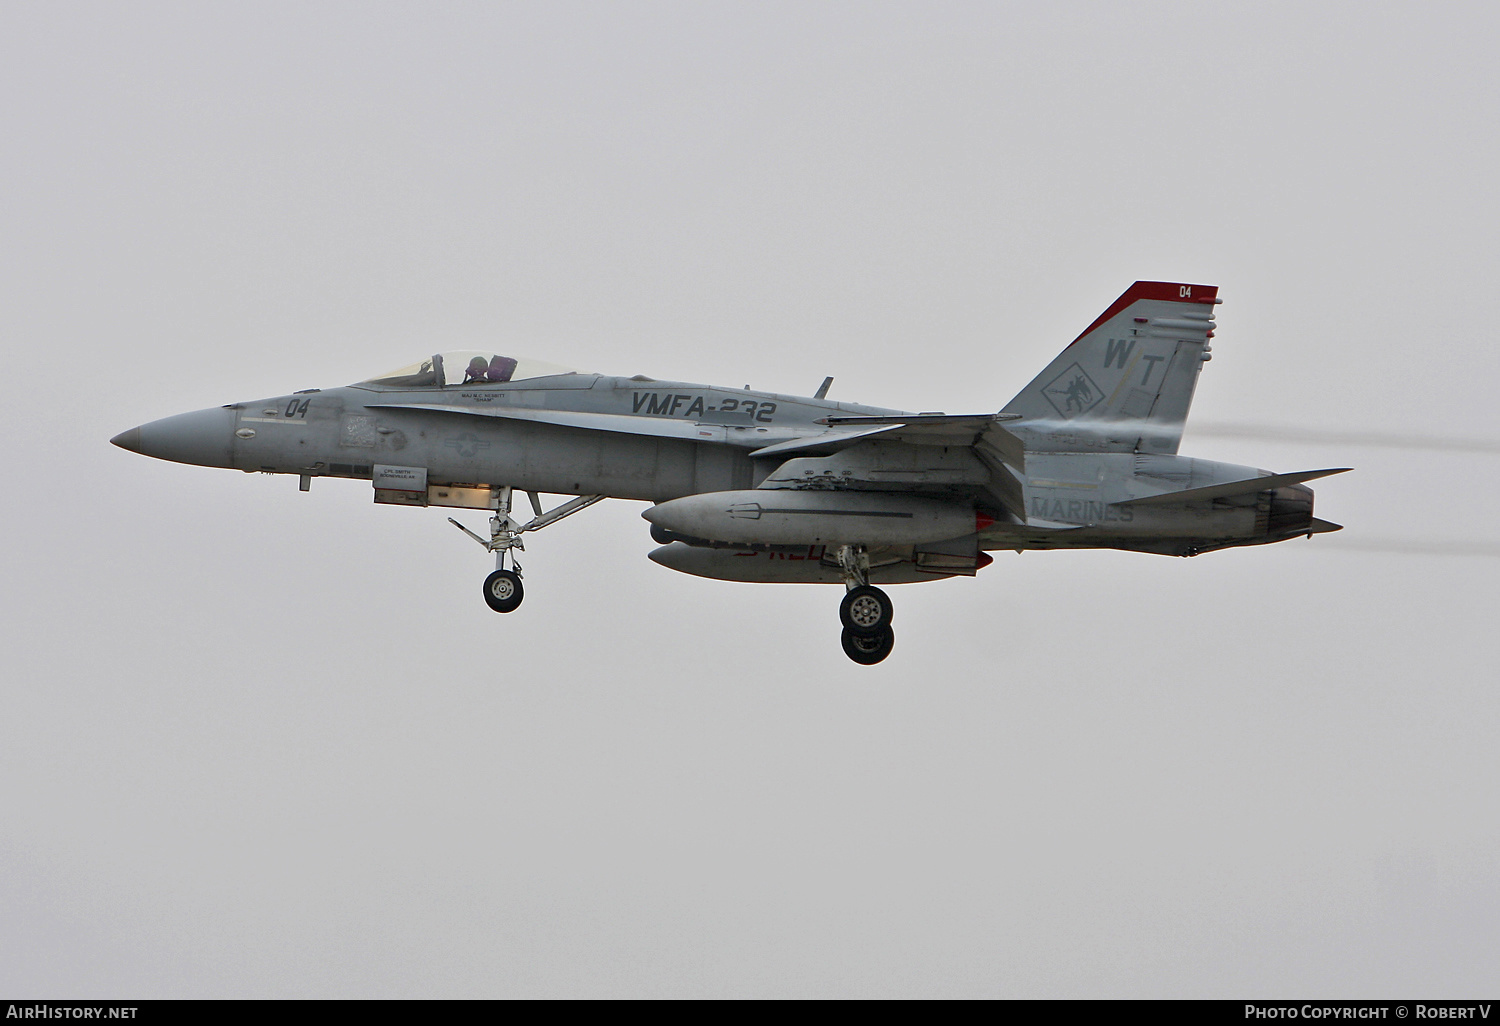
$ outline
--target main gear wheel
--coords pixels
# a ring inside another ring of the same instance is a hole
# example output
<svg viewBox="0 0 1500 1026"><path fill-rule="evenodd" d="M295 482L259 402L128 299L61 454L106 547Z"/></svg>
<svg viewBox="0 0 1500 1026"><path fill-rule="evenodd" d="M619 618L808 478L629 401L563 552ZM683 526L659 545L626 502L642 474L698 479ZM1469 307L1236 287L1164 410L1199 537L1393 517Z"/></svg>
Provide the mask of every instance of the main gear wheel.
<svg viewBox="0 0 1500 1026"><path fill-rule="evenodd" d="M892 628L887 627L874 634L862 634L845 627L842 633L842 646L847 656L856 663L863 665L873 665L885 659L893 649L894 635Z"/></svg>
<svg viewBox="0 0 1500 1026"><path fill-rule="evenodd" d="M846 630L869 636L877 635L890 628L893 617L893 604L884 591L868 585L861 585L848 590L840 605L840 619Z"/></svg>

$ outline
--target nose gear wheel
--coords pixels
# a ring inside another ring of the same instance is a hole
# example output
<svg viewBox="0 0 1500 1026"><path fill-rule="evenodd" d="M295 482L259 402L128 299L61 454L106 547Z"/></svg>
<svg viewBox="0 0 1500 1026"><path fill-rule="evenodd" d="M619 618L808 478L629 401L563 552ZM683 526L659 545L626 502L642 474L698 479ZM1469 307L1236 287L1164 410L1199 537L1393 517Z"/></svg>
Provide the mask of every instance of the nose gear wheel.
<svg viewBox="0 0 1500 1026"><path fill-rule="evenodd" d="M515 610L523 601L524 591L520 575L513 570L497 569L488 576L484 583L484 595L486 603L496 612L507 613Z"/></svg>

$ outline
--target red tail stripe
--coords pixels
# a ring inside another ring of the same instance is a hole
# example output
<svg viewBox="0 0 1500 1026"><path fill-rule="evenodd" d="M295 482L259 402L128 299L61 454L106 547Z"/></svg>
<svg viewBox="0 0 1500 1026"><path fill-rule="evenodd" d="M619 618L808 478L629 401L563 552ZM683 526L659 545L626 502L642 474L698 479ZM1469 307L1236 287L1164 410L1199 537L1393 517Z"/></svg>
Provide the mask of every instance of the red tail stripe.
<svg viewBox="0 0 1500 1026"><path fill-rule="evenodd" d="M1137 301L1145 299L1195 303L1213 303L1217 296L1217 286L1180 283L1138 281L1116 300L1113 304L1070 343L1075 344Z"/></svg>

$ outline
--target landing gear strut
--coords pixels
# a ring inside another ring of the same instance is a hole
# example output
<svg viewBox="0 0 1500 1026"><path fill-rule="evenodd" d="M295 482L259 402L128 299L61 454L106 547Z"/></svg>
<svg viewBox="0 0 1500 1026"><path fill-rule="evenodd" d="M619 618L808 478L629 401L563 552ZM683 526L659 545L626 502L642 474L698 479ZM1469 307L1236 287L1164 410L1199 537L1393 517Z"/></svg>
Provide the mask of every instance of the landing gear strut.
<svg viewBox="0 0 1500 1026"><path fill-rule="evenodd" d="M868 551L862 546L845 545L838 550L837 557L846 588L846 594L840 605L840 618L843 625L842 647L850 659L862 665L874 665L889 656L894 644L894 634L890 624L893 618L893 604L885 592L870 585Z"/></svg>
<svg viewBox="0 0 1500 1026"><path fill-rule="evenodd" d="M536 517L524 524L511 516L512 488L504 487L500 491L497 508L490 521L490 539L486 540L451 517L449 521L487 550L496 553L496 570L485 579L483 590L486 603L496 612L507 613L516 610L523 601L522 569L515 555L517 551L524 551L523 533L538 530L557 522L603 499L603 495L579 496L544 514L536 492L527 492ZM511 566L506 569L507 555Z"/></svg>

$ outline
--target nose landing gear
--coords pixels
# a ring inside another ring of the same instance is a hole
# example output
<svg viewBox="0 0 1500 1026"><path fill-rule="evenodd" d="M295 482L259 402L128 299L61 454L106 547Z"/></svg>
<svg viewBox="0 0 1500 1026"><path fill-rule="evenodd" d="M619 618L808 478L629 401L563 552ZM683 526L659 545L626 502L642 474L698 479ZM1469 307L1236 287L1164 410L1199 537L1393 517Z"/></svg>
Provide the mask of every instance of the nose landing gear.
<svg viewBox="0 0 1500 1026"><path fill-rule="evenodd" d="M507 613L515 610L522 602L524 594L520 573L516 570L497 569L488 576L484 583L484 595L486 603L496 612Z"/></svg>
<svg viewBox="0 0 1500 1026"><path fill-rule="evenodd" d="M525 551L521 534L549 526L603 499L603 495L579 496L544 514L536 492L527 493L536 516L524 525L511 516L512 489L504 486L501 490L496 510L490 521L490 539L486 540L451 517L449 521L487 550L496 553L496 570L485 579L483 590L485 601L493 611L504 613L512 612L520 606L524 597L521 568L514 555L518 551ZM511 568L505 568L508 553Z"/></svg>
<svg viewBox="0 0 1500 1026"><path fill-rule="evenodd" d="M869 585L869 563L867 550L862 546L845 545L838 550L838 560L846 587L846 594L840 605L840 617L843 627L841 642L846 655L860 665L873 665L885 659L894 647L894 634L890 625L893 618L893 604L884 591Z"/></svg>

